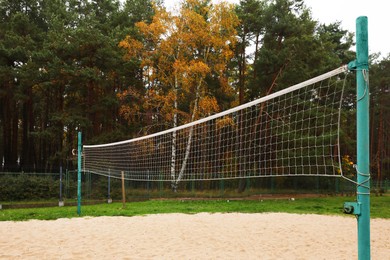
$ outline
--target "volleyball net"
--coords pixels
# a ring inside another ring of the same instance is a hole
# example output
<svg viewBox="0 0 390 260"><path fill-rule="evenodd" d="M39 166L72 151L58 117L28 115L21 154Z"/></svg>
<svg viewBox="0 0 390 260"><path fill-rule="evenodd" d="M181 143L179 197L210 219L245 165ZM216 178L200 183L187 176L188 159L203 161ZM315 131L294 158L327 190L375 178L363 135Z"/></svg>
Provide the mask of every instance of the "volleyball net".
<svg viewBox="0 0 390 260"><path fill-rule="evenodd" d="M344 66L309 80L220 113L174 128L157 133L125 141L98 145L83 145L83 171L122 179L122 171L125 179L139 181L169 181L176 185L181 181L233 179L281 176L342 176L339 147L340 115L347 67Z"/></svg>

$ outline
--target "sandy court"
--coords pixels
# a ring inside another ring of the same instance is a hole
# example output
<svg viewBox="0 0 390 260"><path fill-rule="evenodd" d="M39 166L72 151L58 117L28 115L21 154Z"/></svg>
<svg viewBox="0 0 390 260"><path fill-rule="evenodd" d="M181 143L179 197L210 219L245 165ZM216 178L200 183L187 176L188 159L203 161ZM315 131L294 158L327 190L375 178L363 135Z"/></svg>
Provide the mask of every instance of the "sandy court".
<svg viewBox="0 0 390 260"><path fill-rule="evenodd" d="M352 217L289 214L282 213L252 214L231 213L227 214L214 214L202 213L193 215L179 214L169 214L128 217L109 217L62 219L50 221L0 222L0 259L357 259L357 241L356 220ZM371 219L372 259L390 259L390 220Z"/></svg>

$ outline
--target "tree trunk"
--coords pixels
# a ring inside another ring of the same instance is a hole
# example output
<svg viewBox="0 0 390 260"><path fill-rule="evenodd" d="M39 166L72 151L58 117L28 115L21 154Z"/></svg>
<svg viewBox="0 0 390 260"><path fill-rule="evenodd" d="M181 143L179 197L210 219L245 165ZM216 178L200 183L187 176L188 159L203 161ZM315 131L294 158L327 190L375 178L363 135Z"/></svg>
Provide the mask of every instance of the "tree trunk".
<svg viewBox="0 0 390 260"><path fill-rule="evenodd" d="M382 142L383 136L383 111L382 106L379 106L379 118L378 135L377 154L377 192L381 188L380 185L382 177L381 175L381 171L382 151L383 151L382 147L383 141Z"/></svg>
<svg viewBox="0 0 390 260"><path fill-rule="evenodd" d="M21 169L25 171L30 171L29 167L30 167L29 157L28 152L30 148L29 145L29 140L28 135L29 129L28 122L29 124L28 111L30 109L28 106L28 101L22 105L22 139L21 156L21 160L20 165L21 163Z"/></svg>
<svg viewBox="0 0 390 260"><path fill-rule="evenodd" d="M246 78L246 41L245 34L244 34L242 42L242 46L240 54L239 69L239 103L240 105L244 103L245 82Z"/></svg>
<svg viewBox="0 0 390 260"><path fill-rule="evenodd" d="M3 137L4 151L3 149L4 157L4 171L14 171L18 170L17 160L18 126L18 111L16 103L13 99L13 95L8 87L7 95L4 99L3 108L3 126L4 124L3 133Z"/></svg>
<svg viewBox="0 0 390 260"><path fill-rule="evenodd" d="M374 146L375 144L374 139L374 135L376 126L375 117L375 108L373 107L370 111L370 135L371 133L370 140L370 161L372 165L373 165L376 159L376 155L374 153ZM370 104L374 104L372 98L370 101Z"/></svg>
<svg viewBox="0 0 390 260"><path fill-rule="evenodd" d="M242 158L240 158L241 153L247 149L249 148L244 146L246 145L245 139L244 118L243 111L238 112L240 113L238 119L239 130L238 128L238 135L236 139L236 145L238 149L236 151L236 156L238 159L238 166L239 176L246 176L246 170L247 172L246 165L246 155ZM245 191L247 182L245 177L239 179L238 192L241 193Z"/></svg>
<svg viewBox="0 0 390 260"><path fill-rule="evenodd" d="M172 134L171 158L171 187L174 192L177 192L176 175L176 148L177 134L175 130ZM174 96L174 107L173 124L173 128L177 127L178 120L177 115L178 103L177 99L178 93L178 82L177 75L175 75Z"/></svg>
<svg viewBox="0 0 390 260"><path fill-rule="evenodd" d="M256 34L255 47L255 52L253 64L254 64L253 69L254 69L253 72L253 79L255 80L257 77L257 66L255 66L256 63L258 58L258 54L259 40L260 33L258 33Z"/></svg>
<svg viewBox="0 0 390 260"><path fill-rule="evenodd" d="M22 108L22 135L21 166L22 170L32 172L30 171L35 171L34 157L33 140L31 133L34 129L34 120L32 98L32 90L30 87L27 91L28 99L23 103Z"/></svg>
<svg viewBox="0 0 390 260"><path fill-rule="evenodd" d="M16 102L12 102L12 106L14 107L15 114L14 112L12 119L11 136L11 158L10 156L11 167L13 171L17 171L19 170L18 159L18 123L19 121L18 110Z"/></svg>
<svg viewBox="0 0 390 260"><path fill-rule="evenodd" d="M244 94L245 90L246 72L246 39L245 35L246 35L245 29L244 28L243 45L242 43L241 58L241 63L239 75L240 75L239 80L240 78L239 87L239 104L241 105L245 103L245 99ZM239 156L238 152L242 150L243 142L244 142L243 137L243 115L242 111L238 117L238 123L239 127L238 131L238 135L236 138L236 144L239 148L237 153L236 156ZM238 190L239 194L246 190L246 179L239 179ZM239 168L238 167L239 174L242 174L246 170L242 167L246 164L240 160L238 160Z"/></svg>
<svg viewBox="0 0 390 260"><path fill-rule="evenodd" d="M189 156L190 153L192 140L193 136L194 126L191 126L189 132L187 143L184 160L183 161L178 177L175 183L175 187L177 190L177 187L183 176ZM199 99L200 97L200 88L202 83L202 79L201 79L198 84L196 90L196 95L195 99L193 112L191 117L191 121L192 123L195 119L197 112Z"/></svg>
<svg viewBox="0 0 390 260"><path fill-rule="evenodd" d="M0 98L0 171L4 170L3 169L2 165L3 167L4 149L4 115L3 117L4 111L4 105L3 107L4 102L3 98Z"/></svg>

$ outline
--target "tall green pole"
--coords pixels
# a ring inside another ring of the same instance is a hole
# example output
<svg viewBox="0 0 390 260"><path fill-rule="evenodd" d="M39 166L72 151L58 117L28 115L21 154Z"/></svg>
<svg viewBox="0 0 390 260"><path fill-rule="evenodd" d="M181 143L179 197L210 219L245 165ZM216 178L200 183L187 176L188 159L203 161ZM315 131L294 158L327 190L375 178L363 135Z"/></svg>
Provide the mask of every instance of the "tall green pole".
<svg viewBox="0 0 390 260"><path fill-rule="evenodd" d="M356 21L356 60L347 65L351 70L356 70L357 86L357 163L356 167L357 175L357 203L344 203L344 212L351 214L357 215L358 233L358 260L366 260L370 259L370 178L369 155L369 105L368 58L368 26L367 17L359 17Z"/></svg>
<svg viewBox="0 0 390 260"><path fill-rule="evenodd" d="M77 195L78 202L77 203L77 213L80 217L81 213L81 162L82 142L82 133L80 132L78 132L78 170Z"/></svg>
<svg viewBox="0 0 390 260"><path fill-rule="evenodd" d="M369 93L368 70L368 24L367 17L359 17L356 22L356 40L357 82L357 183L359 184L357 188L357 202L361 204L361 215L358 215L358 259L361 260L370 259L370 178L369 155Z"/></svg>

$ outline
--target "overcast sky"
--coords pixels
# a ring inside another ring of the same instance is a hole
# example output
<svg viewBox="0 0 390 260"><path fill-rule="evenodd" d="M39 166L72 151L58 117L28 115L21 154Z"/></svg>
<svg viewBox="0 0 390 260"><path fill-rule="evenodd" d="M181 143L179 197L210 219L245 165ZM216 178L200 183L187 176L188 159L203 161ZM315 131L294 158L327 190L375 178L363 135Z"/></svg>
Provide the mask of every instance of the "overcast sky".
<svg viewBox="0 0 390 260"><path fill-rule="evenodd" d="M328 0L324 1L320 0L305 0L306 5L311 8L313 18L323 23L330 23L336 21L341 21L343 28L353 32L356 32L356 18L360 16L368 16L369 49L371 53L377 52L381 52L382 56L387 56L390 52L390 32L389 28L390 24L390 1L386 0L337 0Z"/></svg>
<svg viewBox="0 0 390 260"><path fill-rule="evenodd" d="M312 15L313 19L326 24L338 21L342 22L342 27L352 32L356 32L356 18L360 16L368 16L368 22L369 44L370 53L374 53L381 52L382 56L387 56L390 52L390 1L386 0L316 0L304 0L306 4L312 11ZM167 7L175 6L181 0L165 0ZM240 1L238 0L228 0L228 2L237 3ZM222 0L214 0L214 2L218 2Z"/></svg>

